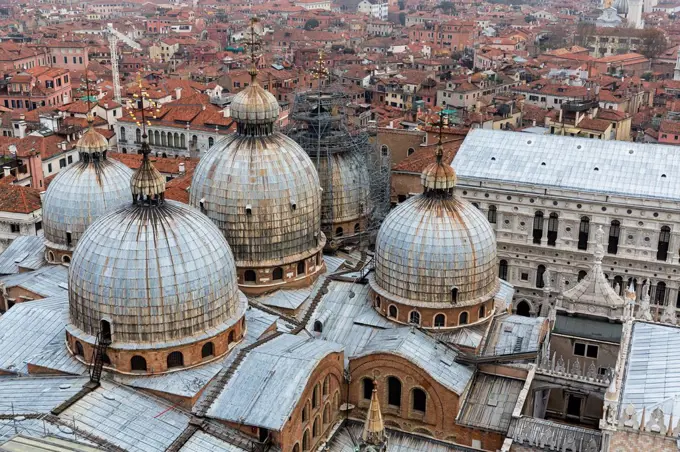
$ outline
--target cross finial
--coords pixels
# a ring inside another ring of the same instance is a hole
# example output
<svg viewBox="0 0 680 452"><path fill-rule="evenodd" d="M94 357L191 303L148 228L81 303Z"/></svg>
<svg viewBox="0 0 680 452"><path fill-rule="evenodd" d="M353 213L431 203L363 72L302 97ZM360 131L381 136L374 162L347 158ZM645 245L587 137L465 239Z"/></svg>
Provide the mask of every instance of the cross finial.
<svg viewBox="0 0 680 452"><path fill-rule="evenodd" d="M255 26L260 20L256 17L252 17L250 21L250 40L248 44L250 52L251 66L249 70L249 74L251 75L251 82L255 82L257 74L256 60L257 56L256 53L258 49L259 43L257 42L256 35Z"/></svg>
<svg viewBox="0 0 680 452"><path fill-rule="evenodd" d="M322 78L326 78L330 80L330 72L326 67L324 60L324 53L323 48L319 48L317 60L313 69L311 69L312 74L313 78L318 79L319 81L319 87L321 82L320 82Z"/></svg>
<svg viewBox="0 0 680 452"><path fill-rule="evenodd" d="M136 122L136 125L142 129L141 139L142 137L141 149L144 160L148 160L148 155L151 151L151 150L146 140L148 138L146 127L151 125L151 121L146 118L145 102L152 108L152 116L155 120L160 111L159 104L152 100L144 87L141 73L137 73L137 85L138 93L132 93L133 103L127 107L131 118ZM135 112L135 104L138 100L140 102L141 118L138 119Z"/></svg>
<svg viewBox="0 0 680 452"><path fill-rule="evenodd" d="M94 120L91 111L92 107L91 102L92 104L92 98L90 88L90 80L86 71L86 72L83 78L81 78L81 83L84 82L85 84L85 88L86 94L84 98L86 102L87 106L87 112L86 117L89 124L92 124Z"/></svg>

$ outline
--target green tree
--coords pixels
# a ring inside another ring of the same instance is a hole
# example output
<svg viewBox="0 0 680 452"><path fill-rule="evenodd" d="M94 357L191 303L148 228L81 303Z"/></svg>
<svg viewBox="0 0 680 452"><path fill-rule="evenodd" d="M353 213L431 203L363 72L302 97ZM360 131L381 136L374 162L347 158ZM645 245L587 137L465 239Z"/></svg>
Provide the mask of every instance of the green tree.
<svg viewBox="0 0 680 452"><path fill-rule="evenodd" d="M401 11L405 9L405 0L399 0L398 3L399 10Z"/></svg>
<svg viewBox="0 0 680 452"><path fill-rule="evenodd" d="M443 1L437 6L446 14L455 14L456 11L455 6L451 1L445 0L447 1Z"/></svg>
<svg viewBox="0 0 680 452"><path fill-rule="evenodd" d="M650 28L642 30L641 44L637 51L648 58L655 58L668 48L668 45L666 37L662 30L655 28Z"/></svg>
<svg viewBox="0 0 680 452"><path fill-rule="evenodd" d="M307 20L304 26L304 29L307 30L311 30L318 27L319 25L319 21L313 18L308 20Z"/></svg>
<svg viewBox="0 0 680 452"><path fill-rule="evenodd" d="M537 22L537 21L536 17L530 14L526 16L525 17L524 19L526 23L530 23Z"/></svg>

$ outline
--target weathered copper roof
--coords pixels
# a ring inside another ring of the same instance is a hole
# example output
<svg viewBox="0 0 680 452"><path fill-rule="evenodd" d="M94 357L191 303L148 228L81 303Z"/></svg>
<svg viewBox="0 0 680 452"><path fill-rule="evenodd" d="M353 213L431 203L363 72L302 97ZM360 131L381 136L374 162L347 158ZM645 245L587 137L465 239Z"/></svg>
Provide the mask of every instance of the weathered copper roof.
<svg viewBox="0 0 680 452"><path fill-rule="evenodd" d="M242 124L260 124L273 123L277 119L280 112L280 107L276 99L273 94L261 87L257 81L253 81L249 86L234 96L231 103L231 115L233 119Z"/></svg>
<svg viewBox="0 0 680 452"><path fill-rule="evenodd" d="M165 179L162 175L153 165L146 155L140 167L135 171L130 181L130 186L134 197L136 198L140 196L147 197L153 197L161 194L165 192Z"/></svg>
<svg viewBox="0 0 680 452"><path fill-rule="evenodd" d="M88 128L78 141L76 145L76 149L78 152L91 153L102 153L108 150L109 145L107 139L94 128L90 121Z"/></svg>

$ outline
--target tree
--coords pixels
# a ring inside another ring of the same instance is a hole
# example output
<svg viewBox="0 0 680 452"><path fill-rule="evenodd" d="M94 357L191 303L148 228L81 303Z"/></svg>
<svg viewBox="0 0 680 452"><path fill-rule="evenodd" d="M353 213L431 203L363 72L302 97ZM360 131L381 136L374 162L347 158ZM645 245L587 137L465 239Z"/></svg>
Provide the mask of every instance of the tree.
<svg viewBox="0 0 680 452"><path fill-rule="evenodd" d="M304 29L307 30L311 30L318 27L319 25L319 21L313 18L308 20L307 20L304 26Z"/></svg>
<svg viewBox="0 0 680 452"><path fill-rule="evenodd" d="M456 10L455 9L455 5L450 1L446 0L441 2L438 6L445 14L455 14Z"/></svg>
<svg viewBox="0 0 680 452"><path fill-rule="evenodd" d="M525 17L524 19L526 23L530 23L537 22L537 21L536 17L530 14L526 16Z"/></svg>
<svg viewBox="0 0 680 452"><path fill-rule="evenodd" d="M401 11L405 9L405 0L399 0L398 3L399 10Z"/></svg>
<svg viewBox="0 0 680 452"><path fill-rule="evenodd" d="M596 29L596 25L592 23L580 22L576 28L576 32L574 38L574 43L582 47L587 47L587 41L589 36L594 36Z"/></svg>
<svg viewBox="0 0 680 452"><path fill-rule="evenodd" d="M405 26L406 20L406 15L404 12L400 12L398 16L399 18L399 23L403 26Z"/></svg>
<svg viewBox="0 0 680 452"><path fill-rule="evenodd" d="M667 49L668 45L665 35L662 30L655 28L651 28L647 29L643 29L641 35L641 44L637 51L648 58L653 58L658 56L665 50Z"/></svg>

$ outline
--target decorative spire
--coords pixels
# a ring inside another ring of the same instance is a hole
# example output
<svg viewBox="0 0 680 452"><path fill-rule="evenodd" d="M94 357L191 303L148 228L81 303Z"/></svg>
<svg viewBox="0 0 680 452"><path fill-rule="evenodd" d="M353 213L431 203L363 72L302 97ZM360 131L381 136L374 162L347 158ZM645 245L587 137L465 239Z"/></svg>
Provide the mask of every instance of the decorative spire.
<svg viewBox="0 0 680 452"><path fill-rule="evenodd" d="M85 85L85 96L79 98L87 103L87 112L86 114L88 126L85 132L76 143L76 149L79 153L82 164L86 165L92 162L96 162L102 160L106 160L106 152L108 149L108 141L103 135L96 131L93 124L94 120L92 113L92 103L97 98L91 94L90 85L90 80L85 76L81 80ZM78 91L83 91L82 86Z"/></svg>
<svg viewBox="0 0 680 452"><path fill-rule="evenodd" d="M438 194L448 197L453 196L453 190L455 186L457 178L455 172L451 166L443 163L443 148L442 139L443 127L448 125L448 117L443 111L439 113L440 119L436 124L439 128L439 133L437 146L435 155L436 161L426 167L421 176L421 181L424 187L426 196Z"/></svg>
<svg viewBox="0 0 680 452"><path fill-rule="evenodd" d="M362 434L362 442L359 450L384 451L387 447L387 438L380 408L377 392L377 383L374 379L372 393L369 407Z"/></svg>
<svg viewBox="0 0 680 452"><path fill-rule="evenodd" d="M142 164L134 173L131 180L131 187L133 198L133 204L138 205L154 206L163 204L164 200L165 184L165 179L157 169L153 165L149 159L149 155L151 151L147 139L146 126L151 125L150 121L146 119L145 110L145 102L149 104L153 110L153 118L156 119L156 113L160 110L155 102L150 99L148 93L144 90L142 82L141 75L138 74L138 81L139 94L133 94L133 99L138 100L141 104L141 121L137 119L134 111L134 107L129 107L130 115L136 122L137 126L142 128L141 140L141 145L140 149L143 155Z"/></svg>
<svg viewBox="0 0 680 452"><path fill-rule="evenodd" d="M259 21L258 17L253 17L250 21L250 40L248 44L250 52L251 66L248 71L251 76L251 84L256 83L256 78L258 73L257 68L256 62L257 56L256 52L259 50L260 46L257 33L256 34L255 26Z"/></svg>

